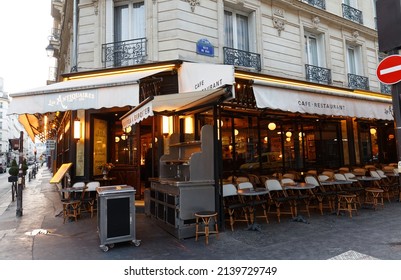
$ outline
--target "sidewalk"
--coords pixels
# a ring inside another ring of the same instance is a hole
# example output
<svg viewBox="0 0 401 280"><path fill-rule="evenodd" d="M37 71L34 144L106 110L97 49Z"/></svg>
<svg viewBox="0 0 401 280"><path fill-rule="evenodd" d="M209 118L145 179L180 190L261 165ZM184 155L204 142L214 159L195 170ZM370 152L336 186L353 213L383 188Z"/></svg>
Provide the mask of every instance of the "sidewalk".
<svg viewBox="0 0 401 280"><path fill-rule="evenodd" d="M285 216L279 225L274 215L269 215L270 225L260 221L263 232L246 231L244 226L238 223L234 232L228 230L221 232L218 240L215 235L210 237L209 243L206 247L203 236L197 243L194 238L178 240L154 224L151 218L142 213L136 214L136 237L141 240L141 245L137 247L124 242L117 244L107 252L100 251L97 230L97 219L86 214L76 222L63 222L60 198L55 186L48 184L52 174L44 167L39 170L36 178L29 182L23 192L23 217L16 217L16 202L12 202L4 211L0 211L0 260L206 260L210 259L223 260L296 260L365 259L401 260L401 202L386 203L383 210L360 209L359 214L351 219L347 216L325 215L314 213L307 219L308 223L296 222Z"/></svg>

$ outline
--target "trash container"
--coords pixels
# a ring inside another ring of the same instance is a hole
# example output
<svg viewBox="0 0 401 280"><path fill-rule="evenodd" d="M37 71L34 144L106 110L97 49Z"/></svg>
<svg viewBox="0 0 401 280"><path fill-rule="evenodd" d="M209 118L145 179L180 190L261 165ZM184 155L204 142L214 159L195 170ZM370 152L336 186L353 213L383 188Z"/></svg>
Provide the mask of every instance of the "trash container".
<svg viewBox="0 0 401 280"><path fill-rule="evenodd" d="M125 186L113 186L97 187L97 212L98 232L100 240L100 248L106 253L110 248L113 248L115 243L129 241L136 246L140 246L140 240L136 240L135 219L135 190L133 187L124 185Z"/></svg>

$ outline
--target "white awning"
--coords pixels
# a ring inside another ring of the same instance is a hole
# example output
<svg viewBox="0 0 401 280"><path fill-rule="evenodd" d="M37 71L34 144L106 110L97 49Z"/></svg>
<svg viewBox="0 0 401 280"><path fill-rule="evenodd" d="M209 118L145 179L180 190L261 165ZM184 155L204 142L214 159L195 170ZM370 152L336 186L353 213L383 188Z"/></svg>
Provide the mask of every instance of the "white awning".
<svg viewBox="0 0 401 280"><path fill-rule="evenodd" d="M7 114L28 114L53 112L83 109L94 109L118 107L131 106L135 106L139 104L139 89L138 80L147 76L150 76L163 71L167 69L157 69L114 75L77 79L56 83L27 91L11 94L12 99Z"/></svg>
<svg viewBox="0 0 401 280"><path fill-rule="evenodd" d="M344 91L343 93L337 92L331 92L305 91L254 84L253 89L257 107L260 108L268 108L276 110L287 111L295 113L300 113L324 115L343 116L387 120L393 120L392 109L392 102L391 98L384 98L353 93Z"/></svg>
<svg viewBox="0 0 401 280"><path fill-rule="evenodd" d="M121 118L123 129L141 121L146 118L154 115L154 112L162 114L169 114L208 104L216 100L227 92L227 88L222 88L210 90L171 94L154 96L154 97L146 100L136 107L131 110Z"/></svg>

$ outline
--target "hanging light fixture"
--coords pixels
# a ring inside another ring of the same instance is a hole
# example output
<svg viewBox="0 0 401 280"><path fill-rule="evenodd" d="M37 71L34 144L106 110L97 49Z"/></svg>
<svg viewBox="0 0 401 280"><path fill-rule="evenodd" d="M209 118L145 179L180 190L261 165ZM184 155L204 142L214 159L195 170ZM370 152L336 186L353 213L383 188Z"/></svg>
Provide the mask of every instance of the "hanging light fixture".
<svg viewBox="0 0 401 280"><path fill-rule="evenodd" d="M371 135L375 135L377 131L375 128L370 128L370 133Z"/></svg>
<svg viewBox="0 0 401 280"><path fill-rule="evenodd" d="M268 129L272 131L276 129L276 124L273 122L272 122L268 124Z"/></svg>
<svg viewBox="0 0 401 280"><path fill-rule="evenodd" d="M128 140L128 135L124 134L122 134L121 137L121 138L124 142L127 138Z"/></svg>
<svg viewBox="0 0 401 280"><path fill-rule="evenodd" d="M79 118L76 118L74 121L74 127L73 136L74 140L78 142L80 140L81 136L81 123Z"/></svg>

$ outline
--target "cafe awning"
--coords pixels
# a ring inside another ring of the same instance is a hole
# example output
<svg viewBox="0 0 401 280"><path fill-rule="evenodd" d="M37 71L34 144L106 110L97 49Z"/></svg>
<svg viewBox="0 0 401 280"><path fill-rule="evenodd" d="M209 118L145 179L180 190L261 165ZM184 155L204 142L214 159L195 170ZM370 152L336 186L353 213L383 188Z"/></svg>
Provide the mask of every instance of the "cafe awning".
<svg viewBox="0 0 401 280"><path fill-rule="evenodd" d="M135 106L139 104L139 89L138 80L145 77L152 75L167 69L158 69L154 70L142 71L115 75L107 75L96 77L69 80L22 92L11 94L12 100L7 114L31 114L84 109L94 109L118 107L131 106Z"/></svg>
<svg viewBox="0 0 401 280"><path fill-rule="evenodd" d="M121 117L123 129L141 121L146 118L152 116L156 113L169 115L170 114L182 112L191 108L210 105L210 104L219 102L232 96L230 89L231 85L230 86L211 90L189 92L154 96L147 99L137 106Z"/></svg>
<svg viewBox="0 0 401 280"><path fill-rule="evenodd" d="M332 90L319 88L319 86L313 87L278 87L266 85L256 82L253 86L253 90L256 102L257 108L266 108L296 113L300 113L335 116L342 116L386 120L393 120L392 109L392 102L391 97L364 93L357 90L346 89L342 90L333 88Z"/></svg>
<svg viewBox="0 0 401 280"><path fill-rule="evenodd" d="M51 121L57 112L63 112L71 110L110 108L114 107L137 106L139 103L139 80L146 77L153 75L171 68L167 67L150 70L145 70L120 74L105 74L97 77L75 78L67 81L51 84L46 86L12 94L10 95L12 98L7 114L18 114L19 121L24 127L30 137L34 141L36 135L42 136L43 140L48 137L48 132L44 131L44 114Z"/></svg>

